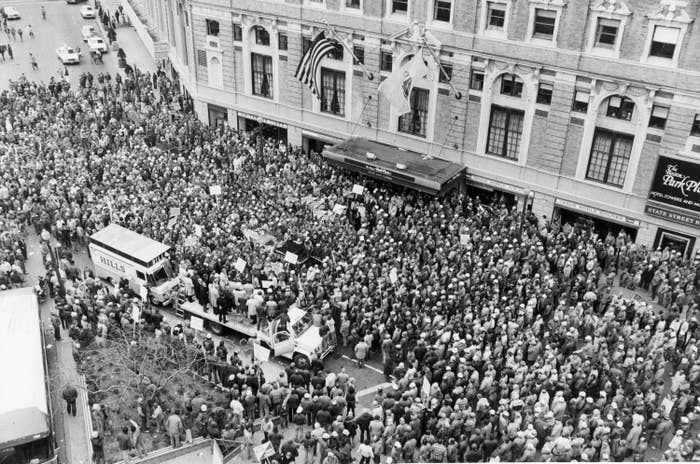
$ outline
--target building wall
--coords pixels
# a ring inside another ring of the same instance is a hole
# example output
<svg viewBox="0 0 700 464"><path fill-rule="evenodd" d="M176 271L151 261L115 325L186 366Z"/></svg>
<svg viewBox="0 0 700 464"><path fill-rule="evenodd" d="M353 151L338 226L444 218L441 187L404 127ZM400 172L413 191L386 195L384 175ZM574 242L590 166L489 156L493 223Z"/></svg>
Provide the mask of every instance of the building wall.
<svg viewBox="0 0 700 464"><path fill-rule="evenodd" d="M470 175L513 186L525 196L533 191L533 210L551 216L561 201L587 206L579 211L636 228L640 242L653 241L658 226L697 236L697 229L643 214L659 154L668 154L685 159L700 159L691 149L700 142L689 136L695 114L700 112L700 47L700 32L694 23L700 3L677 0L582 1L564 0L501 0L507 11L503 32L485 30L486 0L454 0L451 24L432 21L432 0L409 0L409 15L389 14L391 1L362 0L361 12L345 8L345 0L236 0L173 0L162 7L176 9L178 1L190 15L183 45L177 32L177 24L163 26L162 21L180 21L178 14L159 14L165 37L176 37L170 55L188 90L199 103L197 109L206 121L207 103L227 107L231 115L256 116L286 127L290 143L299 143L304 131L320 133L336 140L358 135L467 165ZM417 50L411 36L412 21L424 22L428 39L442 62L452 65L452 81L461 99L449 85L437 82L438 70L432 69L432 80L423 84L431 92L427 131L424 138L397 132L397 117L377 91L380 82L390 74L380 70L380 51L392 52L395 70L400 60ZM345 71L345 95L348 100L344 118L321 113L319 101L293 77L302 55L302 37L312 38L325 29L326 20L348 46L363 46L366 68L375 76L371 81L346 52L342 64L326 58L324 64ZM585 179L595 132L602 127L622 130L635 137L623 186L606 185ZM525 113L520 151L515 161L486 154L493 104L520 108ZM252 96L250 53L256 49L253 27L263 27L270 33L271 43L266 52L273 57L273 98ZM679 29L681 36L672 59L662 60L647 57L656 25ZM635 102L635 123L625 125L606 117L606 100L612 96L626 97ZM533 33L535 9L553 10L557 16L554 37L549 41L538 40ZM594 47L598 17L620 21L615 46L609 50ZM514 74L523 81L524 97L512 101L500 95L499 75ZM667 107L669 112L664 130L649 129L648 124L654 103ZM578 90L590 92L588 112L574 112L571 107ZM537 89L541 83L553 85L551 104L537 104ZM469 89L472 70L484 70L484 90ZM212 39L206 32L207 19L219 22L219 35ZM279 32L287 34L288 51L277 50ZM233 41L234 23L242 29L242 41ZM221 61L220 68L211 65L212 57Z"/></svg>

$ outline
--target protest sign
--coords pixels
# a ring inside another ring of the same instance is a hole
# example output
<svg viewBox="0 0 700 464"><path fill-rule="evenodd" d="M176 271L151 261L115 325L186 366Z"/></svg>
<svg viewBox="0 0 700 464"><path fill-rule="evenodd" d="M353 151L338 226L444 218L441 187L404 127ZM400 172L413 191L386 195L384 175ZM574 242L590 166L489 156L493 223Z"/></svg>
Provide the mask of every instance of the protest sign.
<svg viewBox="0 0 700 464"><path fill-rule="evenodd" d="M397 269L395 268L393 268L390 270L389 277L392 284L393 285L394 283L395 285L398 280L398 276Z"/></svg>
<svg viewBox="0 0 700 464"><path fill-rule="evenodd" d="M190 319L190 327L196 330L202 331L204 330L203 325L203 319L198 317L192 316Z"/></svg>
<svg viewBox="0 0 700 464"><path fill-rule="evenodd" d="M242 273L244 270L246 266L246 261L240 258L239 257L234 265L234 266L237 271Z"/></svg>
<svg viewBox="0 0 700 464"><path fill-rule="evenodd" d="M297 264L298 262L298 256L294 253L288 251L285 253L284 260L292 264Z"/></svg>
<svg viewBox="0 0 700 464"><path fill-rule="evenodd" d="M352 190L352 192L353 194L362 195L364 191L364 187L358 184L354 184Z"/></svg>
<svg viewBox="0 0 700 464"><path fill-rule="evenodd" d="M221 195L222 191L222 189L220 185L213 185L209 187L209 191L210 195Z"/></svg>

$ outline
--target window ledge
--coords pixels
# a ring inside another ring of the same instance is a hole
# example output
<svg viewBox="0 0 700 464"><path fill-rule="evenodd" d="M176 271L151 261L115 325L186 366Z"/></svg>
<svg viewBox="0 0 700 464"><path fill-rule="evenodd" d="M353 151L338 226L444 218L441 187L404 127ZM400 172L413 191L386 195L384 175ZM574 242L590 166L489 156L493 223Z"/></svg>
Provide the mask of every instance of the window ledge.
<svg viewBox="0 0 700 464"><path fill-rule="evenodd" d="M551 39L546 39L532 36L528 41L532 44L550 48L554 48L558 47L556 42L553 38Z"/></svg>
<svg viewBox="0 0 700 464"><path fill-rule="evenodd" d="M518 160L520 159L513 159L504 157L500 155L488 153L489 152L484 152L483 156L490 157L488 158L495 159L500 160L500 161L517 166L522 166L522 163Z"/></svg>
<svg viewBox="0 0 700 464"><path fill-rule="evenodd" d="M410 18L409 18L408 14L389 13L386 17L387 20L392 21L403 23L408 23Z"/></svg>
<svg viewBox="0 0 700 464"><path fill-rule="evenodd" d="M670 67L676 68L678 63L676 59L663 58L654 56L647 56L644 61L645 63L653 66Z"/></svg>
<svg viewBox="0 0 700 464"><path fill-rule="evenodd" d="M427 23L428 26L432 28L443 30L450 30L450 31L454 29L452 22L447 22L436 20L429 20Z"/></svg>
<svg viewBox="0 0 700 464"><path fill-rule="evenodd" d="M332 113L323 111L319 109L318 111L314 111L314 113L320 115L324 116L329 117L336 120L345 122L348 120L346 116L342 116Z"/></svg>
<svg viewBox="0 0 700 464"><path fill-rule="evenodd" d="M613 192L622 193L626 193L625 186L624 184L620 187L605 183L601 181L590 180L584 177L575 179L588 185L606 189ZM627 182L625 180L625 185Z"/></svg>
<svg viewBox="0 0 700 464"><path fill-rule="evenodd" d="M593 46L588 52L587 55L598 58L611 58L615 59L619 58L620 54L619 49L610 49L597 47Z"/></svg>

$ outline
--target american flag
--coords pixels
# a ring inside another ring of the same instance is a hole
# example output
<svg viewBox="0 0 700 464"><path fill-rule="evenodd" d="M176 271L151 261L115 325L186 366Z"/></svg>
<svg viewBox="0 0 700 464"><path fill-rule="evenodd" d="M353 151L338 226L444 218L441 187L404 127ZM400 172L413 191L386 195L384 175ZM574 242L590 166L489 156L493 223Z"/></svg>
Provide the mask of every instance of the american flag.
<svg viewBox="0 0 700 464"><path fill-rule="evenodd" d="M324 32L320 32L313 41L302 57L295 73L295 77L303 84L310 88L314 96L318 97L320 93L318 87L316 80L317 71L321 61L328 53L334 50L337 45L337 41L326 38Z"/></svg>

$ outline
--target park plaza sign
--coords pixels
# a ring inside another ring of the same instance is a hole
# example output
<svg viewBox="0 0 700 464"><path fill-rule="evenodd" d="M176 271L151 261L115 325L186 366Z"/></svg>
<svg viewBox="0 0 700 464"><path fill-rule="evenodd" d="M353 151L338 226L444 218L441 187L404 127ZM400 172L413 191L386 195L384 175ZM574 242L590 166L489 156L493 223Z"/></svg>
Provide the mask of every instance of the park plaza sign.
<svg viewBox="0 0 700 464"><path fill-rule="evenodd" d="M660 156L649 194L649 201L646 206L645 210L647 214L679 223L696 227L700 227L700 164L664 156Z"/></svg>

